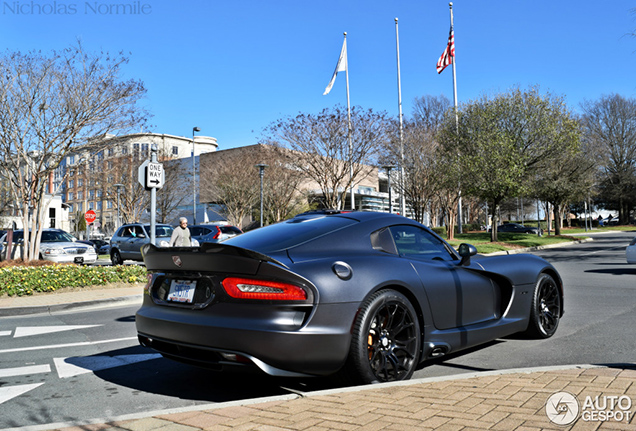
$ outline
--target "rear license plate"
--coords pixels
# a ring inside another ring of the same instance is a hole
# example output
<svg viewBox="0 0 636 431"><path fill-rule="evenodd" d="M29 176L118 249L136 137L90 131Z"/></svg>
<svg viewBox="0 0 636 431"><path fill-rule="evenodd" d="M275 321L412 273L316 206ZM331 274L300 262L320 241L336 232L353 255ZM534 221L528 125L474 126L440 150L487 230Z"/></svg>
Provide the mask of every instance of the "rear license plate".
<svg viewBox="0 0 636 431"><path fill-rule="evenodd" d="M192 303L196 287L196 281L186 280L172 280L171 283L169 293L167 299L169 301L185 303Z"/></svg>
<svg viewBox="0 0 636 431"><path fill-rule="evenodd" d="M84 262L84 258L82 257L75 257L74 259L74 263L77 264L83 264Z"/></svg>

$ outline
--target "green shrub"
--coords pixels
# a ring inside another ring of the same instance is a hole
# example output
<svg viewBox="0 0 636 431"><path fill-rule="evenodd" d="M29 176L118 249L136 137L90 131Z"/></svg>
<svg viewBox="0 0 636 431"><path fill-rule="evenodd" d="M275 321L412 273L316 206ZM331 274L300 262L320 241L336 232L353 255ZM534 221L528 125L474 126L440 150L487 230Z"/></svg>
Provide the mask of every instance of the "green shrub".
<svg viewBox="0 0 636 431"><path fill-rule="evenodd" d="M128 283L132 284L146 281L146 267L136 265L104 266L85 266L52 264L39 266L5 266L0 269L0 295L18 296L31 295L35 292L50 292L67 287L71 288L100 285L105 285L109 283Z"/></svg>

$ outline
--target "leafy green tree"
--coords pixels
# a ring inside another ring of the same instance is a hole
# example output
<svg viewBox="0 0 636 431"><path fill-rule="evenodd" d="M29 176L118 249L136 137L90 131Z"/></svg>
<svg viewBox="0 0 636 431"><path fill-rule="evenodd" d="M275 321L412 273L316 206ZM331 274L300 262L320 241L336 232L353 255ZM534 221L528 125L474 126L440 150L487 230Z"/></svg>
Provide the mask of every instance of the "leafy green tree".
<svg viewBox="0 0 636 431"><path fill-rule="evenodd" d="M518 88L491 98L485 96L462 107L458 113L458 125L456 129L454 116L447 118L446 125L439 137L450 160L457 153L457 164L460 168L462 190L468 194L489 202L492 215L491 241L497 241L497 232L499 205L507 197L522 196L532 189L532 184L545 166L557 155L572 145L572 133L577 127L562 99L549 93L542 94L534 87L524 91Z"/></svg>

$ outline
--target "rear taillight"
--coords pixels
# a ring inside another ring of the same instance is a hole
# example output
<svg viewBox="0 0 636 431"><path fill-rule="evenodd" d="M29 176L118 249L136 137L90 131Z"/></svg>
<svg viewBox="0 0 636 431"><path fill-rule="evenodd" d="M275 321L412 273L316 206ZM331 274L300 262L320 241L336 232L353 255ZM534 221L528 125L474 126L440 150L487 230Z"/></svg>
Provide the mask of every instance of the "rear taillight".
<svg viewBox="0 0 636 431"><path fill-rule="evenodd" d="M298 300L303 301L307 299L307 292L302 288L298 286L290 284L270 281L231 277L223 280L222 284L225 290L231 297L241 299L272 300L283 300L281 301Z"/></svg>
<svg viewBox="0 0 636 431"><path fill-rule="evenodd" d="M217 226L215 226L217 230L217 232L213 237L213 239L218 239L220 237L221 233L221 231L219 227Z"/></svg>

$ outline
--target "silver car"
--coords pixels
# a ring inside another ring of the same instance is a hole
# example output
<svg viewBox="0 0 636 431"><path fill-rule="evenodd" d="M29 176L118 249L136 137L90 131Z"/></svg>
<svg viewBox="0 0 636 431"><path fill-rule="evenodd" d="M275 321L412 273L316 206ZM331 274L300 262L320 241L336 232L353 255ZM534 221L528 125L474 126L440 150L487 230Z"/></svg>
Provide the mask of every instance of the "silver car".
<svg viewBox="0 0 636 431"><path fill-rule="evenodd" d="M120 265L126 260L142 261L141 247L150 242L150 224L132 223L121 226L113 236L110 241L110 254L112 265ZM155 237L156 235L155 245L159 247L168 247L173 229L170 225L162 224L155 225Z"/></svg>

